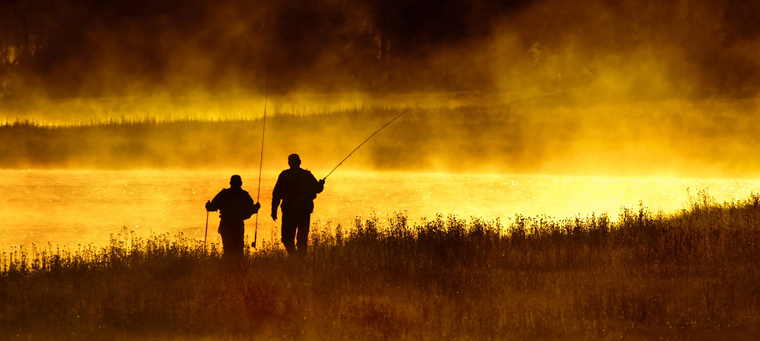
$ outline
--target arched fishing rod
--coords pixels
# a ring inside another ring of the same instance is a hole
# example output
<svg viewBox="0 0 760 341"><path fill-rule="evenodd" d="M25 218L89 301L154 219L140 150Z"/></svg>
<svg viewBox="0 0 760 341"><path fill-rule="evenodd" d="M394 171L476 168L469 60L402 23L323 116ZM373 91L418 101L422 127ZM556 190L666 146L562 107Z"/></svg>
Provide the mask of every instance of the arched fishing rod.
<svg viewBox="0 0 760 341"><path fill-rule="evenodd" d="M405 110L400 114L388 122L376 131L360 144L350 153L337 165L321 180L325 180L328 177L345 161L357 150L374 136L379 132L382 130L391 123L403 115L411 109L412 108L408 108Z"/></svg>
<svg viewBox="0 0 760 341"><path fill-rule="evenodd" d="M256 202L259 203L260 196L261 178L263 164L264 142L264 138L266 122L266 112L268 96L268 81L269 69L267 68L266 82L265 89L265 101L263 122L262 133L261 149L260 158L260 165L258 181L257 198ZM258 225L258 214L256 214L255 227L255 231L254 240L252 244L252 247L256 248L257 235Z"/></svg>

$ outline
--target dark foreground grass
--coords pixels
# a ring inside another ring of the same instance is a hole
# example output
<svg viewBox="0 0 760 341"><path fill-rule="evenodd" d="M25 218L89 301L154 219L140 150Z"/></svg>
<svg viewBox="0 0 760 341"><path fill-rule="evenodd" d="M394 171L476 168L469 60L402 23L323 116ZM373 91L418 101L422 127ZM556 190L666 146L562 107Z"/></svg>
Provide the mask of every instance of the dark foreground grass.
<svg viewBox="0 0 760 341"><path fill-rule="evenodd" d="M200 241L162 235L144 240L127 234L114 237L109 248L85 248L74 251L22 249L4 255L0 284L0 339L286 339L418 339L581 340L722 339L755 340L760 333L760 195L752 195L747 200L719 204L702 193L689 209L673 215L654 214L642 206L639 210L623 210L614 222L605 215L561 220L519 217L504 227L497 221L437 217L411 226L402 215L381 223L376 219L358 221L350 229L314 230L310 256L302 261L289 260L279 248L268 244L257 250L249 249L243 268L231 268L220 260L217 245L205 252Z"/></svg>

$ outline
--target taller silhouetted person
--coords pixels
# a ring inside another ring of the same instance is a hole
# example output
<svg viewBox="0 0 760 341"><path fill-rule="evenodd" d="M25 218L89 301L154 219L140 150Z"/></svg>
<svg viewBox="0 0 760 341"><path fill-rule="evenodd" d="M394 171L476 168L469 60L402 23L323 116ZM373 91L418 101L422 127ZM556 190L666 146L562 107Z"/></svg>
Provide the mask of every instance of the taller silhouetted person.
<svg viewBox="0 0 760 341"><path fill-rule="evenodd" d="M220 211L220 223L218 232L221 234L223 245L223 259L241 261L243 257L244 235L244 220L250 218L253 214L257 213L260 207L259 203L254 203L248 192L242 189L242 178L238 175L233 175L230 180L230 187L222 190L210 201L206 202L206 207L207 211Z"/></svg>
<svg viewBox="0 0 760 341"><path fill-rule="evenodd" d="M273 191L271 216L276 222L277 218L277 210L281 204L282 216L281 240L290 256L306 257L310 224L310 216L313 211L314 205L313 201L319 193L323 192L325 180L317 181L310 171L300 168L301 162L300 157L296 154L292 154L287 158L290 168L281 172Z"/></svg>

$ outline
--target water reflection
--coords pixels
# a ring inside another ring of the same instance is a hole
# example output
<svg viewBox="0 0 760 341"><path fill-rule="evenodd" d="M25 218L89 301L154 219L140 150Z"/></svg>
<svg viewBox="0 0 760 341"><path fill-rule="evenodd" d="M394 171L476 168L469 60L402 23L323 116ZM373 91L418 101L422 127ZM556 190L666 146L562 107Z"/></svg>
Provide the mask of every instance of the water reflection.
<svg viewBox="0 0 760 341"><path fill-rule="evenodd" d="M720 201L745 198L752 192L760 192L760 180L732 179L655 179L514 175L469 175L402 173L355 173L344 171L329 178L324 192L317 197L312 221L322 224L351 224L358 215L364 218L374 215L383 220L397 212L404 212L414 223L424 217L433 218L438 213L445 215L454 214L461 218L478 217L508 221L517 213L529 216L544 215L560 218L606 212L614 219L622 206L637 207L640 201L655 211L673 212L688 207L687 187L694 196L698 190L708 188L711 195ZM3 201L1 208L0 246L4 248L14 244L106 244L110 234L125 226L140 236L168 232L173 234L180 230L191 237L203 238L205 223L204 203L228 184L229 176L236 173L243 177L243 188L256 194L257 170L242 171L32 171L10 170L0 171L0 197ZM269 212L272 188L278 173L264 173L261 191L262 212ZM276 227L266 213L259 218L259 238L270 238ZM209 221L209 238L219 238L215 232L220 218L212 214ZM253 233L255 217L246 222L247 232Z"/></svg>

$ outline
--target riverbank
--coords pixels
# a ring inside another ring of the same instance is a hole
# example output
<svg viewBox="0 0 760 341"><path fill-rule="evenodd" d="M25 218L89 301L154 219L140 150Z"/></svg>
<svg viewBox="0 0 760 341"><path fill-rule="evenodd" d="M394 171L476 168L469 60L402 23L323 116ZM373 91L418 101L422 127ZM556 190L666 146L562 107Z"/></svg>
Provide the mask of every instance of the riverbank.
<svg viewBox="0 0 760 341"><path fill-rule="evenodd" d="M50 247L20 250L3 256L0 277L0 327L2 338L63 339L326 339L627 339L754 339L760 330L760 264L756 260L760 250L760 196L752 195L743 201L716 203L703 191L685 211L668 215L651 213L644 205L637 210L623 210L615 222L604 215L560 220L517 217L507 227L496 221L441 216L412 224L399 215L384 223L374 219L355 222L354 226L313 231L309 258L299 262L288 258L276 244L247 250L243 268L231 268L220 261L217 244L204 251L203 242L181 236L157 235L145 240L126 233L114 236L108 247L63 251Z"/></svg>

